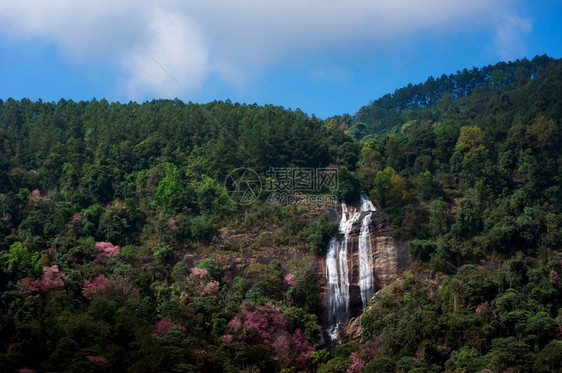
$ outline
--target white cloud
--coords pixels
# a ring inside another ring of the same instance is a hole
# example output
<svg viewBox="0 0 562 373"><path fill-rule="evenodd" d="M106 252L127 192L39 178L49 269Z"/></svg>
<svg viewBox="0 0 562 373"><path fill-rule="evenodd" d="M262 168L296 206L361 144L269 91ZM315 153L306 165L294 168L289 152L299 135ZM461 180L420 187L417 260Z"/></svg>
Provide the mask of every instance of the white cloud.
<svg viewBox="0 0 562 373"><path fill-rule="evenodd" d="M532 24L528 19L522 18L515 15L501 16L501 22L497 25L495 37L495 45L497 53L505 60L513 60L525 56L525 47L524 38L525 34L531 30Z"/></svg>
<svg viewBox="0 0 562 373"><path fill-rule="evenodd" d="M189 91L197 92L211 74L240 86L259 69L286 58L297 59L301 56L332 49L336 52L342 49L353 50L354 45L360 47L398 44L404 38L435 34L450 34L472 30L496 29L498 45L509 45L499 53L513 54L517 34L531 27L526 20L515 16L499 18L496 14L505 14L509 4L509 0L477 0L458 2L447 0L392 0L384 1L358 0L345 2L338 0L288 0L282 1L232 0L216 0L198 1L166 0L155 2L146 0L96 1L62 0L4 0L0 17L0 28L5 32L0 38L25 41L31 39L39 39L55 44L63 54L79 63L87 60L121 67L123 89L133 98L156 96L172 97L181 95L181 90L152 59L151 54Z"/></svg>
<svg viewBox="0 0 562 373"><path fill-rule="evenodd" d="M186 18L174 14L156 10L148 27L149 32L146 40L133 51L124 55L121 61L122 68L127 76L127 89L130 97L139 98L145 92L154 90L167 97L176 97L180 84L187 90L200 88L208 72L208 49L199 30L190 23ZM178 82L173 82L170 75Z"/></svg>

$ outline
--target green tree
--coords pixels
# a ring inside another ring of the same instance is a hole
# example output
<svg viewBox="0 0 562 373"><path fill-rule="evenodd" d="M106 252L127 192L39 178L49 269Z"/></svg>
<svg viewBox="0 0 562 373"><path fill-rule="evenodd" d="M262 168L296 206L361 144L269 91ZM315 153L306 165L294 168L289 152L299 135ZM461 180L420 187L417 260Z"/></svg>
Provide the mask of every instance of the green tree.
<svg viewBox="0 0 562 373"><path fill-rule="evenodd" d="M348 170L346 166L340 166L338 173L338 183L337 188L332 189L332 195L338 200L344 200L350 202L354 202L358 200L360 192L360 184L354 173Z"/></svg>
<svg viewBox="0 0 562 373"><path fill-rule="evenodd" d="M463 182L469 186L477 179L484 175L485 163L488 160L489 152L485 145L485 134L478 126L464 126L460 128L460 134L455 147L455 151L460 153L462 160Z"/></svg>
<svg viewBox="0 0 562 373"><path fill-rule="evenodd" d="M2 262L2 269L6 272L10 274L17 273L24 273L31 268L31 255L29 251L25 248L21 242L14 242L10 247L9 252L3 252L1 256Z"/></svg>
<svg viewBox="0 0 562 373"><path fill-rule="evenodd" d="M337 224L333 222L329 222L326 216L322 215L302 231L302 235L306 238L310 246L310 250L315 254L319 256L325 255L330 241L338 232L338 228Z"/></svg>
<svg viewBox="0 0 562 373"><path fill-rule="evenodd" d="M451 232L456 236L462 238L469 238L478 232L481 228L481 219L480 219L477 211L474 206L472 201L468 198L463 198L460 202L460 209L459 213L455 217L455 222L452 227Z"/></svg>
<svg viewBox="0 0 562 373"><path fill-rule="evenodd" d="M434 237L436 237L449 231L449 222L450 218L447 204L446 204L441 197L433 202L431 207L430 214L430 228Z"/></svg>
<svg viewBox="0 0 562 373"><path fill-rule="evenodd" d="M512 337L506 338L499 338L492 340L490 356L491 354L491 366L494 371L504 371L510 369L517 371L529 371L530 367L532 367L534 362L534 357L529 350L529 346L522 342L518 341Z"/></svg>
<svg viewBox="0 0 562 373"><path fill-rule="evenodd" d="M547 372L559 372L562 367L562 340L554 340L547 345L538 353L537 358L533 366L533 371L538 373Z"/></svg>
<svg viewBox="0 0 562 373"><path fill-rule="evenodd" d="M221 263L214 259L203 259L197 263L196 267L199 268L207 269L210 278L215 281L222 282L224 273L223 271L223 267Z"/></svg>
<svg viewBox="0 0 562 373"><path fill-rule="evenodd" d="M190 224L190 231L192 238L197 239L204 239L208 237L213 230L213 225L209 217L205 216L198 216L191 219Z"/></svg>
<svg viewBox="0 0 562 373"><path fill-rule="evenodd" d="M551 148L555 144L558 142L559 131L557 131L557 126L554 120L548 120L544 115L540 115L534 122L531 126L527 128L527 133L526 133L528 141L538 148L541 149Z"/></svg>
<svg viewBox="0 0 562 373"><path fill-rule="evenodd" d="M409 242L408 247L408 251L411 257L418 261L424 262L428 262L432 253L436 250L437 246L435 242L430 240L422 240L416 239Z"/></svg>
<svg viewBox="0 0 562 373"><path fill-rule="evenodd" d="M180 174L176 166L171 163L165 163L162 167L164 171L164 178L159 182L156 193L156 196L160 202L166 209L174 211L179 209L183 200L183 188Z"/></svg>
<svg viewBox="0 0 562 373"><path fill-rule="evenodd" d="M370 198L377 203L380 207L384 209L387 204L387 197L390 187L390 179L389 174L395 171L390 168L385 168L384 172L378 171L373 183L373 188L370 193Z"/></svg>
<svg viewBox="0 0 562 373"><path fill-rule="evenodd" d="M380 357L368 363L367 362L362 371L362 372L369 373L395 373L397 368L395 362L391 358L387 357Z"/></svg>

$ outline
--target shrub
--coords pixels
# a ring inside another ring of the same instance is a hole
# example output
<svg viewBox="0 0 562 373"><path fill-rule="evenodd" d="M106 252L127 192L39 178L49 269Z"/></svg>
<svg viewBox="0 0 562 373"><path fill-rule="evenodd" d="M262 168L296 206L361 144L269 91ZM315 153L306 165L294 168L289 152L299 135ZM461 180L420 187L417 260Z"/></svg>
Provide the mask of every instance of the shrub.
<svg viewBox="0 0 562 373"><path fill-rule="evenodd" d="M303 230L303 234L310 246L310 250L315 254L319 256L325 255L327 250L330 239L338 233L338 228L337 224L333 222L329 222L326 216L322 215L308 227Z"/></svg>
<svg viewBox="0 0 562 373"><path fill-rule="evenodd" d="M191 223L190 228L191 237L195 239L204 239L208 237L212 233L213 229L213 225L209 218L205 216L198 216L191 219Z"/></svg>

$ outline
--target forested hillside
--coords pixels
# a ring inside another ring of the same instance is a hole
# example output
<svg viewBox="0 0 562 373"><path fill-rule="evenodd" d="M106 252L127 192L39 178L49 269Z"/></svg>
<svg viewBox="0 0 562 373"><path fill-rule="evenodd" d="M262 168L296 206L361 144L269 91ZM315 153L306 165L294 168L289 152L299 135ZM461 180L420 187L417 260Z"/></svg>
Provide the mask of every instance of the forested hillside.
<svg viewBox="0 0 562 373"><path fill-rule="evenodd" d="M235 370L254 365L268 371L294 365L304 367L321 330L315 316L317 299L313 263L294 258L299 265L272 259L269 264L255 263L234 279L225 280L222 263L215 260L198 260L192 269L182 258L188 253L203 259L215 250L235 252L282 245L308 254L308 216L295 206L268 205L264 197L249 206L240 206L229 199L224 184L227 173L236 167L250 167L261 175L271 167L325 166L336 160L349 138L331 139L319 121L299 111L294 112L271 106L261 107L220 102L198 105L164 100L141 104L123 104L100 101L47 103L9 100L0 104L0 214L0 247L2 316L0 322L0 371L11 371L25 366L40 371L127 371L152 371ZM219 229L229 237L236 233L245 237L239 245L230 237L224 245L216 242Z"/></svg>
<svg viewBox="0 0 562 373"><path fill-rule="evenodd" d="M367 371L442 371L446 369L470 372L552 372L561 370L562 352L562 252L562 204L561 101L562 65L561 61L550 61L531 80L497 89L476 89L466 97L454 98L447 94L432 106L405 114L418 118L404 123L395 135L374 137L364 141L356 172L363 185L371 187L371 196L390 216L390 220L399 234L410 238L409 253L416 263L403 277L403 281L380 295L361 319L365 339L369 336L373 347L356 347Z"/></svg>
<svg viewBox="0 0 562 373"><path fill-rule="evenodd" d="M402 89L361 109L355 117L345 116L323 121L302 112L275 107L216 102L202 105L166 100L124 104L102 101L50 103L23 99L0 101L0 371L59 371L232 371L405 372L480 371L553 372L562 369L562 192L562 62L545 56L464 72ZM339 187L330 193L353 204L363 190L387 215L395 237L408 241L413 265L401 279L375 296L361 319L362 339L334 347L319 345L315 255L323 255L335 227L313 205L271 204L264 195L249 205L238 205L229 198L224 180L233 169L249 167L265 180L271 167L339 169ZM219 253L277 253L289 250L296 260L254 264L232 278L224 275L225 262L205 257ZM192 266L186 264L186 255L198 258Z"/></svg>
<svg viewBox="0 0 562 373"><path fill-rule="evenodd" d="M397 132L402 124L410 120L416 120L429 119L435 121L450 119L450 112L443 112L448 103L456 98L467 97L476 91L504 90L523 86L537 75L541 75L543 71L554 60L546 56L537 56L531 60L524 59L513 62L501 62L481 68L465 69L454 74L446 75L436 78L431 77L423 83L408 86L397 90L392 94L387 94L360 109L355 116L356 127L350 132L358 139L370 134L383 134L389 132ZM438 103L442 107L435 111L428 111L423 109L434 108Z"/></svg>

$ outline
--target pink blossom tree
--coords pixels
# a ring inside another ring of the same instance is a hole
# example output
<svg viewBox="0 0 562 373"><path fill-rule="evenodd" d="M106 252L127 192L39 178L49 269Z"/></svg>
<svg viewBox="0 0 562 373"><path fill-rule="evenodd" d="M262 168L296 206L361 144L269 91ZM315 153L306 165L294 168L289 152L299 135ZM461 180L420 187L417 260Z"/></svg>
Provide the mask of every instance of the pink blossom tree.
<svg viewBox="0 0 562 373"><path fill-rule="evenodd" d="M234 347L238 345L238 342L234 340L233 335L231 334L226 334L222 336L219 339L221 343L229 347Z"/></svg>
<svg viewBox="0 0 562 373"><path fill-rule="evenodd" d="M43 199L41 195L41 193L39 189L34 189L29 196L29 199L31 203L35 206L37 206L38 202L42 200Z"/></svg>
<svg viewBox="0 0 562 373"><path fill-rule="evenodd" d="M485 320L488 321L489 317L491 313L491 308L488 302L485 302L478 305L475 310L475 313L480 316Z"/></svg>
<svg viewBox="0 0 562 373"><path fill-rule="evenodd" d="M314 349L310 343L305 339L304 335L300 329L296 329L291 339L291 346L294 362L296 366L300 368L304 368Z"/></svg>
<svg viewBox="0 0 562 373"><path fill-rule="evenodd" d="M102 365L105 364L109 363L108 362L107 358L101 355L92 356L92 355L85 356L90 362Z"/></svg>
<svg viewBox="0 0 562 373"><path fill-rule="evenodd" d="M72 233L75 234L79 227L80 227L83 217L81 214L77 213L75 213L72 217L68 225L69 228Z"/></svg>
<svg viewBox="0 0 562 373"><path fill-rule="evenodd" d="M110 287L109 281L106 276L102 274L95 277L91 280L86 280L82 288L82 294L88 298L92 298L103 295Z"/></svg>
<svg viewBox="0 0 562 373"><path fill-rule="evenodd" d="M274 339L271 345L274 355L274 360L282 366L286 366L290 363L291 353L291 337L289 333L284 330L275 333Z"/></svg>
<svg viewBox="0 0 562 373"><path fill-rule="evenodd" d="M172 217L171 217L167 219L167 222L170 229L174 231L178 229L176 223L175 219Z"/></svg>
<svg viewBox="0 0 562 373"><path fill-rule="evenodd" d="M191 272L189 277L192 278L206 278L208 275L208 270L204 268L203 268L194 267L190 269Z"/></svg>
<svg viewBox="0 0 562 373"><path fill-rule="evenodd" d="M264 306L257 306L253 307L253 304L246 303L242 307L238 314L230 321L229 325L241 339L251 343L260 343L270 347L273 341L272 337L275 332L280 329L286 329L286 321L278 308L269 303Z"/></svg>
<svg viewBox="0 0 562 373"><path fill-rule="evenodd" d="M382 347L378 338L377 337L373 337L368 340L364 342L360 350L352 355L352 363L350 367L348 367L348 372L360 371L365 364L370 361L374 360L380 356Z"/></svg>
<svg viewBox="0 0 562 373"><path fill-rule="evenodd" d="M210 279L209 274L207 269L201 268L193 267L190 274L187 278L186 282L189 289L193 291L196 296L212 296L217 294L219 290L219 283L216 281Z"/></svg>
<svg viewBox="0 0 562 373"><path fill-rule="evenodd" d="M294 274L290 273L284 277L284 284L286 288L293 287L295 287L296 283L296 277Z"/></svg>
<svg viewBox="0 0 562 373"><path fill-rule="evenodd" d="M237 315L228 324L231 334L226 334L220 338L221 343L229 347L236 347L239 343L252 344L264 344L273 354L274 360L282 367L295 366L300 369L305 369L308 361L314 349L310 343L309 343L300 329L296 329L292 335L287 329L287 322L281 311L277 307L270 303L263 306L256 306L252 303L244 303Z"/></svg>
<svg viewBox="0 0 562 373"><path fill-rule="evenodd" d="M58 265L51 266L47 266L43 267L43 271L42 276L38 279L34 281L28 278L21 279L21 284L25 287L27 291L34 292L49 293L53 291L60 291L64 290L64 280L67 278L63 271L59 271Z"/></svg>
<svg viewBox="0 0 562 373"><path fill-rule="evenodd" d="M163 318L157 322L152 332L160 337L163 336L166 331L172 328L178 329L181 330L185 330L185 327L179 324L177 324L173 322L166 318Z"/></svg>
<svg viewBox="0 0 562 373"><path fill-rule="evenodd" d="M116 255L120 252L120 247L109 242L100 241L102 242L96 242L95 245L94 258L95 256L94 262L104 263L104 264L108 262L110 258L114 257Z"/></svg>
<svg viewBox="0 0 562 373"><path fill-rule="evenodd" d="M553 286L554 285L560 284L561 280L559 273L557 271L551 270L550 273L551 277L550 282Z"/></svg>
<svg viewBox="0 0 562 373"><path fill-rule="evenodd" d="M352 364L348 367L347 372L348 373L360 373L364 366L365 366L365 362L358 357L356 352L352 352L354 353L351 353Z"/></svg>

